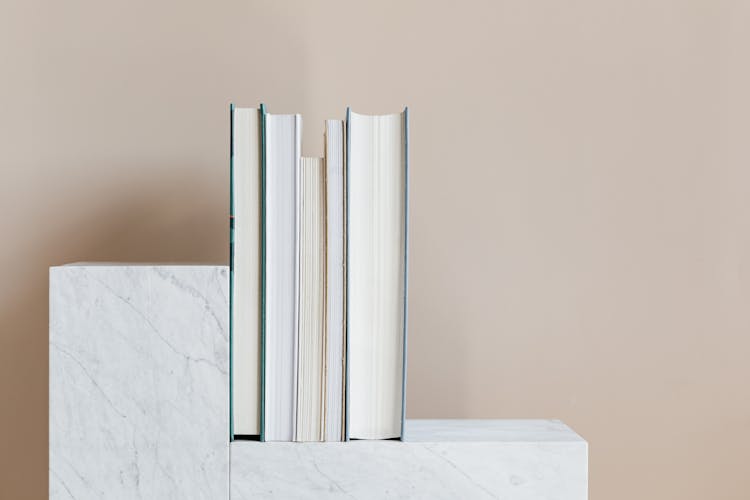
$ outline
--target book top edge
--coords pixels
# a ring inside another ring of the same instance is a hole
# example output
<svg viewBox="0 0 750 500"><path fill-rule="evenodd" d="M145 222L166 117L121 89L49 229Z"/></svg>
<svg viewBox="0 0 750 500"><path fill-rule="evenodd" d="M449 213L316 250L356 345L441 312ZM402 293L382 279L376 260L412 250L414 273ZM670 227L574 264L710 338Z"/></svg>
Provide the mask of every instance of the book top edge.
<svg viewBox="0 0 750 500"><path fill-rule="evenodd" d="M406 107L403 111L393 113L381 114L374 114L360 113L350 110L350 115L365 118L385 118L383 119L391 118L393 119L401 117L406 113Z"/></svg>

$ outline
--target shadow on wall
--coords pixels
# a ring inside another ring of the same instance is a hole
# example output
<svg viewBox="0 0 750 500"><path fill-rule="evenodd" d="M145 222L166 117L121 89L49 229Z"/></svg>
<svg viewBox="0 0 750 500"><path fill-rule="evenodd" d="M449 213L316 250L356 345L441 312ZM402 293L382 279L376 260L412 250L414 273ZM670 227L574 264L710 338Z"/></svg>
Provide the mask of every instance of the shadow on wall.
<svg viewBox="0 0 750 500"><path fill-rule="evenodd" d="M4 398L0 424L6 434L0 455L0 498L46 498L48 485L48 267L79 261L150 262L196 262L224 264L228 261L228 169L199 165L142 168L128 182L106 181L64 194L62 207L75 201L84 218L65 212L54 214L32 242L28 254L14 256L14 261L30 270L23 291L0 304L0 392ZM407 413L410 418L466 417L469 382L466 367L469 345L449 341L446 337L464 334L461 321L470 311L434 308L434 295L463 293L451 273L436 273L424 268L418 253L421 237L419 220L412 216L410 247L410 326ZM447 387L462 387L464 391L445 393ZM424 291L425 286L432 288L433 299ZM417 276L430 276L430 280L413 280ZM421 331L412 328L417 322ZM430 351L430 356L418 355Z"/></svg>
<svg viewBox="0 0 750 500"><path fill-rule="evenodd" d="M48 267L77 261L192 262L226 263L228 259L228 197L206 192L199 177L176 188L172 178L158 179L141 179L142 185L134 185L125 189L112 186L110 191L121 193L118 197L113 196L108 207L91 213L88 218L49 228L49 236L36 243L37 251L32 255L18 256L18 260L33 270L26 288L29 292L5 302L0 313L0 329L3 345L0 355L0 391L3 397L3 426L6 437L3 441L0 466L6 478L0 483L0 498L47 498L48 434Z"/></svg>
<svg viewBox="0 0 750 500"><path fill-rule="evenodd" d="M24 134L33 151L18 147L15 156L28 162L17 169L18 211L33 219L6 232L3 266L15 265L15 283L0 282L0 424L0 499L46 498L48 494L48 267L78 261L173 262L227 263L228 259L228 105L231 100L240 105L254 105L262 98L269 103L287 103L293 109L306 110L305 50L295 23L294 10L285 5L234 2L220 9L197 6L186 7L177 14L168 6L134 6L110 17L105 9L92 9L85 20L75 13L46 23L35 20L23 29L40 40L22 56L35 64L36 72L18 113L0 118L17 129L21 116L28 116L27 100L41 120ZM283 49L268 51L267 42L274 37L285 40ZM230 29L240 19L256 20L252 29ZM90 58L106 53L96 71L91 70ZM289 78L289 68L299 69L299 78ZM23 214L7 214L19 221ZM14 158L4 150L5 161Z"/></svg>

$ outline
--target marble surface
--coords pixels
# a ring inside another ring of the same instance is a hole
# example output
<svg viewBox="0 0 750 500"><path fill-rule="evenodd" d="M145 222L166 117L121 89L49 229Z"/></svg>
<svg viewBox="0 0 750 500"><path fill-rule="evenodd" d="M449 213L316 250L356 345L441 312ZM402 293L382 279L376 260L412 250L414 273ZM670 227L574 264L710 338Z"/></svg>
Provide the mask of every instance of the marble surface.
<svg viewBox="0 0 750 500"><path fill-rule="evenodd" d="M225 499L229 497L228 392L228 268L221 266L79 264L50 268L49 419L49 478L50 498L61 499L188 499L192 498Z"/></svg>
<svg viewBox="0 0 750 500"><path fill-rule="evenodd" d="M405 430L405 441L414 442L529 442L535 443L548 442L585 442L582 438L560 420L502 419L420 419L406 421Z"/></svg>
<svg viewBox="0 0 750 500"><path fill-rule="evenodd" d="M588 446L584 440L561 422L553 420L411 420L406 423L405 441L354 441L346 443L279 443L233 442L230 447L231 465L231 499L282 498L369 499L394 498L457 499L455 498L529 500L534 499L585 500L588 493Z"/></svg>
<svg viewBox="0 0 750 500"><path fill-rule="evenodd" d="M583 500L587 498L588 444L560 420L407 420L404 441L355 441L343 443L228 442L228 268L221 266L80 264L50 268L50 441L49 476L51 499L204 499L295 498L344 498L353 499L408 498L442 499L467 498Z"/></svg>

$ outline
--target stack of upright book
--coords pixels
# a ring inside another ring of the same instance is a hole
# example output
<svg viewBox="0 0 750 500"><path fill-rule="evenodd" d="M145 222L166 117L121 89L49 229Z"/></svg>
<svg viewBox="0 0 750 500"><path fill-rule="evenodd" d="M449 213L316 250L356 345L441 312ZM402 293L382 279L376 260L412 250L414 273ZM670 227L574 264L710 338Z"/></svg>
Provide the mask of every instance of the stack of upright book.
<svg viewBox="0 0 750 500"><path fill-rule="evenodd" d="M231 407L230 438L269 441L342 441L352 439L401 439L405 412L407 295L408 112L370 117L347 111L345 120L326 120L323 159L301 156L302 116L269 114L262 104L258 109L230 107L231 122L230 309L230 403Z"/></svg>

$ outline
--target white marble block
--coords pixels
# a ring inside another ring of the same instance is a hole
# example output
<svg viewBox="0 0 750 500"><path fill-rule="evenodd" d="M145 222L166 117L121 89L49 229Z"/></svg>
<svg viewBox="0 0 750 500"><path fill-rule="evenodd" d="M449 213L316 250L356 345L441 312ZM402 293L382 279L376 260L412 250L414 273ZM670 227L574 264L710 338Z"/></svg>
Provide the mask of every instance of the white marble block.
<svg viewBox="0 0 750 500"><path fill-rule="evenodd" d="M132 265L97 265L79 264L50 268L49 421L49 494L54 499L225 499L229 497L228 402L228 269L223 266Z"/></svg>
<svg viewBox="0 0 750 500"><path fill-rule="evenodd" d="M415 498L430 499L586 500L588 492L588 446L584 440L560 421L550 420L409 420L406 427L405 441L354 441L346 443L281 443L233 442L231 446L231 500L269 498L300 499L304 498L347 499Z"/></svg>
<svg viewBox="0 0 750 500"><path fill-rule="evenodd" d="M407 498L441 499L468 498L583 500L587 498L588 444L562 422L550 420L408 420L403 441L354 441L346 443L265 443L241 441L228 444L229 395L228 356L228 268L221 266L124 265L81 264L50 268L50 428L49 469L50 499L204 499L215 500L238 499L350 498L354 499Z"/></svg>

